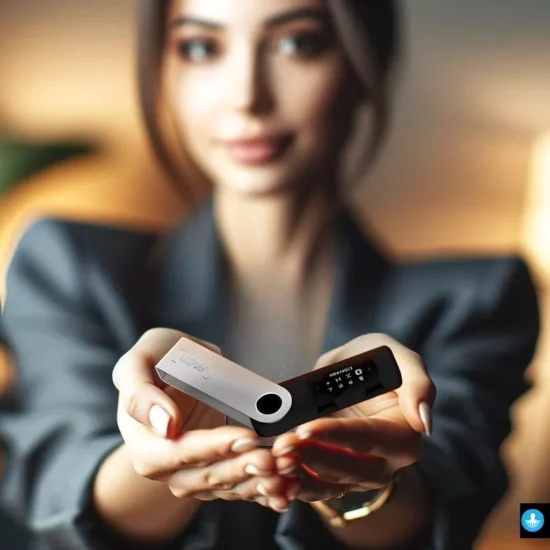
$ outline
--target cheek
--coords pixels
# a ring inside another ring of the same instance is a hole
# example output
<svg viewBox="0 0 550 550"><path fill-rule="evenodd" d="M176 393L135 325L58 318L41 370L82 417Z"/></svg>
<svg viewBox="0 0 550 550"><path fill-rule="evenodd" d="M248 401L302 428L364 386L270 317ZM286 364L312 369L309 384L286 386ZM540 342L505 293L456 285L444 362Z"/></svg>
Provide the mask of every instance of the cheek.
<svg viewBox="0 0 550 550"><path fill-rule="evenodd" d="M286 110L288 117L298 127L302 129L309 142L314 141L319 147L324 142L334 143L334 139L341 139L346 132L352 112L353 106L348 97L346 81L347 76L341 69L341 65L337 67L327 67L307 71L294 79L286 82L294 82L290 93L286 94Z"/></svg>
<svg viewBox="0 0 550 550"><path fill-rule="evenodd" d="M179 131L190 149L195 150L203 148L197 147L206 140L208 135L212 135L212 128L216 118L217 101L216 88L206 83L200 78L186 76L179 78L174 87L173 105L178 124Z"/></svg>

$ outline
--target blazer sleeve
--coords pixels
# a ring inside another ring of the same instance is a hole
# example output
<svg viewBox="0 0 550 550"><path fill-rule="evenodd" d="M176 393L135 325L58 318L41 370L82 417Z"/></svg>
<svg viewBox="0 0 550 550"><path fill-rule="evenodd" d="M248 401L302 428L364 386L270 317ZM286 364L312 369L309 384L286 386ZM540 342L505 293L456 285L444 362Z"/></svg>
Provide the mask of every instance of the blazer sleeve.
<svg viewBox="0 0 550 550"><path fill-rule="evenodd" d="M536 293L529 271L522 260L515 258L489 261L482 269L476 270L476 279L468 276L457 282L453 295L420 353L425 361L429 373L437 389L437 395L433 410L433 435L422 439L418 466L435 488L439 501L431 543L434 550L470 549L488 516L507 490L509 479L500 454L501 445L511 430L510 410L513 403L530 387L524 376L535 350L539 329L539 314Z"/></svg>
<svg viewBox="0 0 550 550"><path fill-rule="evenodd" d="M86 257L78 248L68 226L54 220L44 220L32 225L23 236L12 258L7 279L7 297L2 319L5 336L13 354L18 374L17 409L0 417L0 436L7 450L7 467L0 485L0 495L5 506L30 526L31 530L46 548L66 550L129 547L112 534L95 515L90 504L92 482L103 459L123 442L116 423L117 394L112 382L112 369L124 350L119 350L107 327L89 299L86 272L88 268Z"/></svg>

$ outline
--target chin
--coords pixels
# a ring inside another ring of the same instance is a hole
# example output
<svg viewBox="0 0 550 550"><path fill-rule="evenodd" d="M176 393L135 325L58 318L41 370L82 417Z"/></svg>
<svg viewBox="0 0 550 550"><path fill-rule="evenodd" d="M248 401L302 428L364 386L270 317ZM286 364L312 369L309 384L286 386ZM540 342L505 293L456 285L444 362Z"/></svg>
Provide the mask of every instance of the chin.
<svg viewBox="0 0 550 550"><path fill-rule="evenodd" d="M284 178L280 170L273 170L273 168L255 168L251 169L228 170L224 172L223 177L215 177L216 188L221 191L234 193L258 198L279 195L283 193L287 193L295 188L296 180L288 177L288 173Z"/></svg>

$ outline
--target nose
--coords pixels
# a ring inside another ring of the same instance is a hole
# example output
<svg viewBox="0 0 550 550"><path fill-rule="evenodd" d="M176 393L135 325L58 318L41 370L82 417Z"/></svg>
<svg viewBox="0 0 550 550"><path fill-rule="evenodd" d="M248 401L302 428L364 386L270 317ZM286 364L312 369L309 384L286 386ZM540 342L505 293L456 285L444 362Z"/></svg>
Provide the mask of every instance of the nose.
<svg viewBox="0 0 550 550"><path fill-rule="evenodd" d="M273 97L268 83L267 66L261 55L252 48L242 47L234 56L227 79L227 97L233 110L250 114L264 114L273 108Z"/></svg>

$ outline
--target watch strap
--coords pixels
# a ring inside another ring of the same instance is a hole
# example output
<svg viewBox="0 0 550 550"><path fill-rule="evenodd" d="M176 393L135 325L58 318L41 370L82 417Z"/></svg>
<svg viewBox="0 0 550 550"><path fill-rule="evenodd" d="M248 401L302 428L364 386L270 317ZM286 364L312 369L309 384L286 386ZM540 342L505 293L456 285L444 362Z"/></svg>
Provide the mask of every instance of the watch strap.
<svg viewBox="0 0 550 550"><path fill-rule="evenodd" d="M379 509L386 503L393 491L394 487L394 480L392 479L387 485L380 490L376 490L377 495L369 500L368 494L362 493L356 493L348 495L356 502L355 498L359 498L360 504L344 510L342 506L329 503L331 501L322 501L310 502L311 506L315 509L334 527L345 527L349 522L366 517ZM336 500L343 500L344 497ZM345 508L348 507L346 502ZM369 491L366 493L373 493Z"/></svg>

